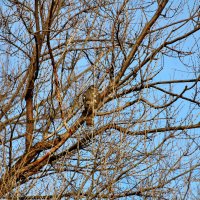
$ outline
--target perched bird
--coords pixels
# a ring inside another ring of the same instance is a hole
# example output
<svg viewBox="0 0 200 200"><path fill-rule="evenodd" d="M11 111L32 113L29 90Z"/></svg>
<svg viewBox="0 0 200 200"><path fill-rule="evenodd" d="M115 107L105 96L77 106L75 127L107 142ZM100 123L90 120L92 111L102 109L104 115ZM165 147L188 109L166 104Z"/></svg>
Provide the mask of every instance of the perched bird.
<svg viewBox="0 0 200 200"><path fill-rule="evenodd" d="M94 118L95 112L97 108L100 101L100 95L98 89L98 88L93 85L91 85L83 95L83 100L84 108L83 115L86 116L87 116L86 121L86 125L89 126L93 126L94 124Z"/></svg>

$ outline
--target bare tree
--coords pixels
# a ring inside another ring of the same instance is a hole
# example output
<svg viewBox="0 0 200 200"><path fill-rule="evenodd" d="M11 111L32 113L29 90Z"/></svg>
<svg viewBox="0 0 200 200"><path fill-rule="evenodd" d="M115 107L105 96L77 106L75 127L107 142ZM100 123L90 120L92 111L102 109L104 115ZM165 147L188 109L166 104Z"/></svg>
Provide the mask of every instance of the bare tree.
<svg viewBox="0 0 200 200"><path fill-rule="evenodd" d="M94 1L37 0L33 1L21 0L5 0L0 2L0 51L1 55L0 82L0 141L1 145L0 188L0 197L11 199L119 199L194 199L199 197L199 175L200 159L199 132L200 128L199 113L200 100L199 91L200 72L199 61L200 57L199 46L200 15L199 2L194 0L169 1L169 0L152 1L108 0ZM92 92L95 103L91 104L84 100L85 94L93 84L96 90ZM86 121L95 120L87 126ZM86 106L90 108L90 112L86 112Z"/></svg>

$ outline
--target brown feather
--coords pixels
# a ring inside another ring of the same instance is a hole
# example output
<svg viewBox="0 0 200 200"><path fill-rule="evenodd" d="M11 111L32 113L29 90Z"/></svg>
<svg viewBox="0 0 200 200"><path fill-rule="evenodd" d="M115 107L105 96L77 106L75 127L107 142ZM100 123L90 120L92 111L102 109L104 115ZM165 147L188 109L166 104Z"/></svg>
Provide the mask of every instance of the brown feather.
<svg viewBox="0 0 200 200"><path fill-rule="evenodd" d="M83 115L86 116L87 116L86 121L86 125L89 126L93 126L94 124L94 120L95 110L98 106L99 102L99 95L98 88L97 88L93 85L92 84L84 94L83 97L84 108Z"/></svg>
<svg viewBox="0 0 200 200"><path fill-rule="evenodd" d="M89 126L94 126L94 120L92 116L88 116L86 119L86 125Z"/></svg>

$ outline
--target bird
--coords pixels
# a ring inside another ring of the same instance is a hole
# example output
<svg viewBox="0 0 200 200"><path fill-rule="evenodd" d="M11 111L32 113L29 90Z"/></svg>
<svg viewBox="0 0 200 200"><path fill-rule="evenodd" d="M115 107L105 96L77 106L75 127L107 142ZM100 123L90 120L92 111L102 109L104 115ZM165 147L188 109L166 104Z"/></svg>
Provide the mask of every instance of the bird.
<svg viewBox="0 0 200 200"><path fill-rule="evenodd" d="M91 85L86 91L83 95L83 103L84 107L83 116L86 116L86 125L89 126L94 126L94 116L97 108L100 101L100 95L98 89L98 88L93 85Z"/></svg>

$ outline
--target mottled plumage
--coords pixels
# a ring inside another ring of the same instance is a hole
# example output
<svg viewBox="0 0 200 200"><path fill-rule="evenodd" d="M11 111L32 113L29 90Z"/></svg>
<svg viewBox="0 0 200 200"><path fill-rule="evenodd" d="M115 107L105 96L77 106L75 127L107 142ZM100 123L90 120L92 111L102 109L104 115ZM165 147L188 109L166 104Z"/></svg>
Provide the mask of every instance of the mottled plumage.
<svg viewBox="0 0 200 200"><path fill-rule="evenodd" d="M83 113L86 117L87 115L86 122L87 126L93 126L94 124L94 120L95 110L96 110L100 100L99 95L98 88L97 88L93 85L91 85L83 95L84 110Z"/></svg>

